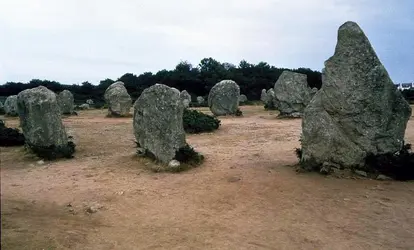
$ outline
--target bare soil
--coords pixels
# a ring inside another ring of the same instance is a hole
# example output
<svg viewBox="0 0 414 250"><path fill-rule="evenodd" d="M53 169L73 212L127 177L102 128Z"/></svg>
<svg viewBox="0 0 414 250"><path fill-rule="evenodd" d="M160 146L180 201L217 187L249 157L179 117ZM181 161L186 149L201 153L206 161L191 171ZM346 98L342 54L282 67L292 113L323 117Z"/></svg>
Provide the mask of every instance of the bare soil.
<svg viewBox="0 0 414 250"><path fill-rule="evenodd" d="M299 136L301 132L301 119L276 119L276 113L265 111L259 106L243 106L244 117L221 117L222 126L214 133L187 136L187 141L207 158L205 163L199 167L182 173L155 173L149 169L155 165L151 161L135 156L132 118L105 118L106 110L80 111L78 116L64 118L64 123L70 135L74 136L77 149L74 159L62 160L37 164L38 159L27 153L22 147L0 148L1 178L1 249L231 249L398 249L414 249L414 182L379 181L354 178L343 178L327 177L314 173L296 173L294 166L298 161L293 150L299 146ZM414 143L414 121L411 117L406 134L407 143ZM19 123L16 118L6 118L7 126L18 127ZM92 207L93 213L86 212Z"/></svg>

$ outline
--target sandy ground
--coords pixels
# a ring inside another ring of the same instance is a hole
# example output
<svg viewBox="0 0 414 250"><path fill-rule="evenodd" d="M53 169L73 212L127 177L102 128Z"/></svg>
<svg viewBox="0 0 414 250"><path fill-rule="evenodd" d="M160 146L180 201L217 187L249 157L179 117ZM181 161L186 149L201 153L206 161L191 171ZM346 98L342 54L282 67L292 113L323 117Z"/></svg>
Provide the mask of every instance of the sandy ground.
<svg viewBox="0 0 414 250"><path fill-rule="evenodd" d="M292 166L298 162L293 149L298 146L302 120L277 120L274 113L264 111L262 107L242 107L245 116L240 118L222 118L222 127L214 133L187 136L187 141L206 157L205 163L200 167L181 173L155 173L149 170L153 163L135 156L134 139L132 129L132 118L105 118L105 110L83 111L77 116L63 119L70 134L74 136L77 149L74 159L37 164L38 159L24 152L23 148L1 148L1 249L208 249L398 249L414 249L414 182L400 182L326 177L313 173L296 173ZM407 142L414 144L414 122L413 117L409 122L406 134ZM18 119L6 118L7 126L18 126ZM98 207L98 212L90 214L84 210L90 206Z"/></svg>

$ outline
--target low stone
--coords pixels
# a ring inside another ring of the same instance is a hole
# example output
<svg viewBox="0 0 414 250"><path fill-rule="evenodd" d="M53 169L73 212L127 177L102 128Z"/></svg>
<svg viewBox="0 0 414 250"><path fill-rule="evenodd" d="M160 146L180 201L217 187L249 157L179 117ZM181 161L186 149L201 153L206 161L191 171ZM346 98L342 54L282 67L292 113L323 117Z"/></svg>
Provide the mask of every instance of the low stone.
<svg viewBox="0 0 414 250"><path fill-rule="evenodd" d="M239 96L239 102L242 103L249 101L248 100L246 95L242 94Z"/></svg>
<svg viewBox="0 0 414 250"><path fill-rule="evenodd" d="M72 93L68 90L64 90L58 94L57 97L58 104L62 114L68 115L72 115L74 111L74 98Z"/></svg>
<svg viewBox="0 0 414 250"><path fill-rule="evenodd" d="M174 168L172 169L180 167L180 162L176 160L171 160L168 165L169 168Z"/></svg>
<svg viewBox="0 0 414 250"><path fill-rule="evenodd" d="M368 176L367 172L360 170L355 170L354 172L358 175L364 177L368 177Z"/></svg>
<svg viewBox="0 0 414 250"><path fill-rule="evenodd" d="M39 160L38 162L37 160L37 165L44 165L45 162L43 160Z"/></svg>
<svg viewBox="0 0 414 250"><path fill-rule="evenodd" d="M385 175L381 174L379 174L376 179L378 180L385 181L389 180L393 180L393 179Z"/></svg>
<svg viewBox="0 0 414 250"><path fill-rule="evenodd" d="M197 99L197 103L200 105L204 104L205 101L203 97L202 96L198 96Z"/></svg>

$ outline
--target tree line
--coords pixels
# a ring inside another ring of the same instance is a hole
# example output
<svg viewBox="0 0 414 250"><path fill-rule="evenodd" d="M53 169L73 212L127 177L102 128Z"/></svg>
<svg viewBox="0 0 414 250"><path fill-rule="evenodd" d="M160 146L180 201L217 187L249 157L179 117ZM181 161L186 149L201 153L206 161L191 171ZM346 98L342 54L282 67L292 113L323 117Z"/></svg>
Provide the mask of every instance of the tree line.
<svg viewBox="0 0 414 250"><path fill-rule="evenodd" d="M249 100L260 100L261 89L268 89L274 86L275 83L284 70L288 70L300 73L307 74L309 87L321 88L321 73L307 68L290 69L274 67L265 62L261 62L257 64L252 64L242 59L238 66L228 63L222 63L212 58L203 58L196 67L186 61L179 62L174 69L170 70L163 69L155 73L149 72L145 72L139 75L131 73L127 73L116 79L105 79L100 81L98 85L94 85L87 81L80 84L65 85L55 81L34 79L27 83L15 82L8 82L0 86L0 96L16 95L23 90L32 88L42 85L57 93L66 89L72 92L76 103L83 103L88 99L92 99L97 103L104 103L103 95L107 87L116 81L120 81L124 82L125 86L133 100L137 99L143 90L157 83L161 83L181 90L187 90L193 97L200 96L206 97L213 86L218 82L225 79L230 79L236 81L240 87L241 93L246 95Z"/></svg>
<svg viewBox="0 0 414 250"><path fill-rule="evenodd" d="M22 90L33 88L42 85L57 93L66 89L72 92L77 104L83 103L88 99L92 99L98 106L104 104L104 92L108 86L117 81L122 81L134 101L139 97L143 90L157 83L161 83L181 90L187 90L194 100L198 96L206 97L213 86L218 82L225 79L230 79L236 81L240 87L241 93L246 95L251 101L260 100L261 90L272 88L282 72L286 70L306 74L308 83L311 88L315 87L319 90L322 84L321 72L312 70L308 68L289 69L272 66L265 62L260 62L256 65L243 60L237 66L230 63L222 63L212 58L203 58L197 66L194 66L187 61L183 61L177 64L174 69L170 70L163 69L155 73L149 72L145 72L139 75L131 73L127 73L116 79L105 79L100 81L98 85L94 85L87 81L80 84L65 85L55 81L34 79L27 83L15 82L8 82L0 86L0 97L18 94ZM414 90L407 90L402 93L407 100L414 101Z"/></svg>

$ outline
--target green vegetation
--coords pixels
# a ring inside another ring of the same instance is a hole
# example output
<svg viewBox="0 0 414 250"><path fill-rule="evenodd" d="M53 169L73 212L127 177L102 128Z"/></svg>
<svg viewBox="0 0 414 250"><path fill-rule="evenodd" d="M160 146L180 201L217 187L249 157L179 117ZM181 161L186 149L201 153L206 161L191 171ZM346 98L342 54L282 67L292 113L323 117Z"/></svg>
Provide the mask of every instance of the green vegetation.
<svg viewBox="0 0 414 250"><path fill-rule="evenodd" d="M184 129L186 133L195 133L210 132L215 130L219 128L220 124L220 120L215 117L208 115L196 110L186 109L185 108L183 115L183 123Z"/></svg>

